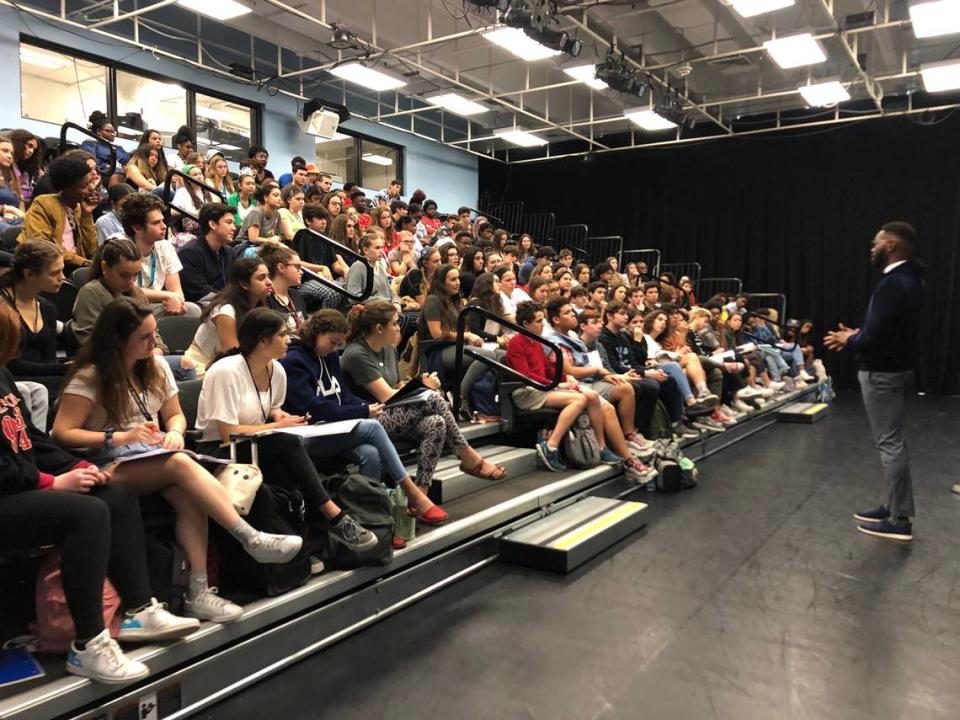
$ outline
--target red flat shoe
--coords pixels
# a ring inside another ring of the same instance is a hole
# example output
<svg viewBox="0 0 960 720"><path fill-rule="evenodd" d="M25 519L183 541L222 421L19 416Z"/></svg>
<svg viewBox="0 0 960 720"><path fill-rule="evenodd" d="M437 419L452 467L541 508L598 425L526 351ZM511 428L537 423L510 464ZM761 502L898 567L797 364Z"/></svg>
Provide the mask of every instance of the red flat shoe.
<svg viewBox="0 0 960 720"><path fill-rule="evenodd" d="M441 525L449 519L449 514L438 506L434 505L425 512L421 512L410 506L406 507L408 515L429 526L434 526Z"/></svg>
<svg viewBox="0 0 960 720"><path fill-rule="evenodd" d="M402 538L394 536L392 540L392 548L395 550L403 549L407 546L407 542Z"/></svg>

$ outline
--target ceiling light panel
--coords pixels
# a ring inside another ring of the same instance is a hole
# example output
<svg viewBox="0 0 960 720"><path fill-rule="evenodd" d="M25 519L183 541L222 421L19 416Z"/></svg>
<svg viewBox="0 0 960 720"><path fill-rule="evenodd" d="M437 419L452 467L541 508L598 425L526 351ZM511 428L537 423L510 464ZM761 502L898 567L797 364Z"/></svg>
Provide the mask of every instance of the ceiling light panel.
<svg viewBox="0 0 960 720"><path fill-rule="evenodd" d="M918 38L925 38L953 34L960 32L960 0L937 0L933 2L923 2L912 5L909 9L914 34Z"/></svg>
<svg viewBox="0 0 960 720"><path fill-rule="evenodd" d="M732 5L736 12L743 17L751 17L771 12L795 5L795 0L732 0Z"/></svg>
<svg viewBox="0 0 960 720"><path fill-rule="evenodd" d="M548 48L527 36L521 29L510 27L501 27L482 35L489 41L500 46L524 60L532 62L560 55L561 51Z"/></svg>
<svg viewBox="0 0 960 720"><path fill-rule="evenodd" d="M823 49L810 33L801 34L767 41L762 44L764 48L775 62L783 69L788 69L825 62L827 57Z"/></svg>
<svg viewBox="0 0 960 720"><path fill-rule="evenodd" d="M330 73L347 81L377 92L392 90L402 87L407 84L404 80L365 66L358 62L349 62L334 67L329 70Z"/></svg>
<svg viewBox="0 0 960 720"><path fill-rule="evenodd" d="M197 13L219 20L226 20L247 14L251 12L252 9L234 0L178 0L178 4Z"/></svg>
<svg viewBox="0 0 960 720"><path fill-rule="evenodd" d="M624 111L624 116L632 122L641 128L648 131L657 131L674 129L678 126L673 122L648 109L649 110L630 110Z"/></svg>
<svg viewBox="0 0 960 720"><path fill-rule="evenodd" d="M573 66L563 68L564 73L570 77L579 81L594 89L602 90L609 87L604 81L600 80L595 77L596 67L593 63L585 65Z"/></svg>
<svg viewBox="0 0 960 720"><path fill-rule="evenodd" d="M383 166L389 166L393 164L393 159L377 154L369 153L362 156L362 161Z"/></svg>
<svg viewBox="0 0 960 720"><path fill-rule="evenodd" d="M850 95L846 88L838 81L830 81L816 84L802 86L797 89L809 106L813 107L830 106L850 99Z"/></svg>
<svg viewBox="0 0 960 720"><path fill-rule="evenodd" d="M547 140L531 133L517 128L507 128L494 130L494 135L508 143L522 147L535 147L549 144Z"/></svg>
<svg viewBox="0 0 960 720"><path fill-rule="evenodd" d="M473 101L457 93L447 93L425 98L428 103L437 106L461 116L468 116L488 112L487 108L479 103Z"/></svg>
<svg viewBox="0 0 960 720"><path fill-rule="evenodd" d="M941 92L951 90L960 89L960 61L954 60L922 65L920 70L925 89L929 92Z"/></svg>

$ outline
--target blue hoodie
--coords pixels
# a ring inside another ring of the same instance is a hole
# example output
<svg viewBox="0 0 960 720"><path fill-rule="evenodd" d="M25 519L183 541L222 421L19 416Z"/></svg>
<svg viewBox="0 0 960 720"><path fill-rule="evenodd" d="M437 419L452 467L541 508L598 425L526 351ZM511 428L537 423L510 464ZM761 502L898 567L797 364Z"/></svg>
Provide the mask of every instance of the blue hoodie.
<svg viewBox="0 0 960 720"><path fill-rule="evenodd" d="M287 391L283 411L299 415L309 414L311 422L332 422L351 419L365 419L369 417L368 405L350 391L342 373L339 356L334 352L322 359L299 339L290 344L286 356L280 361L287 375Z"/></svg>

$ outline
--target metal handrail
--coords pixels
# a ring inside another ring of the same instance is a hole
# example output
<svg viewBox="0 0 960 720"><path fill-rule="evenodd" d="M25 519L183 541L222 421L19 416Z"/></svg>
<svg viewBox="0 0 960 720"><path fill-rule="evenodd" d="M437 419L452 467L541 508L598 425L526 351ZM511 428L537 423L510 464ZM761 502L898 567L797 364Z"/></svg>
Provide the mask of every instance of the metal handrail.
<svg viewBox="0 0 960 720"><path fill-rule="evenodd" d="M163 184L163 200L170 196L170 191L173 177L177 176L189 183L198 186L203 190L210 192L220 198L220 202L226 203L226 198L221 191L214 187L203 182L196 180L178 169L169 169ZM172 205L172 199L167 205L168 211L165 218L173 218L172 211L175 210L180 215L187 217L199 223L199 217L191 212L182 208Z"/></svg>
<svg viewBox="0 0 960 720"><path fill-rule="evenodd" d="M308 228L303 228L296 233L292 242L293 249L298 251L308 233L319 238L320 242L333 247L335 251L339 250L340 254L347 255L364 263L367 271L364 288L359 295L351 293L335 282L327 279L307 268L303 268L304 275L335 291L353 303L363 303L372 295L374 278L373 268L365 256L342 244L328 236Z"/></svg>
<svg viewBox="0 0 960 720"><path fill-rule="evenodd" d="M648 277L658 277L661 263L661 250L652 248L644 248L642 249L632 249L623 251L622 256L634 254L638 255L645 254L655 254L656 258L653 269L648 265ZM627 262L637 262L641 260L645 261L642 257L635 261L626 259L624 256L621 261L624 268Z"/></svg>
<svg viewBox="0 0 960 720"><path fill-rule="evenodd" d="M59 154L62 155L65 151L67 130L74 129L94 140L99 144L106 145L110 150L110 163L111 173L116 168L117 146L102 138L95 134L89 129L72 122L66 122L61 125L60 134Z"/></svg>
<svg viewBox="0 0 960 720"><path fill-rule="evenodd" d="M739 295L743 293L743 282L740 278L734 277L709 277L700 279L700 288L697 289L702 292L703 296L709 298L719 293L722 284L726 283L735 287L734 294ZM710 288L713 292L708 292L705 288ZM726 293L726 287L722 290Z"/></svg>
<svg viewBox="0 0 960 720"><path fill-rule="evenodd" d="M461 311L457 324L457 333L454 375L455 379L453 412L455 417L459 417L462 401L460 385L463 373L463 357L466 353L471 357L530 387L546 392L555 389L563 380L563 356L559 346L528 330L519 324L510 321L486 309L476 305L469 305ZM555 357L555 371L553 380L545 385L494 359L486 357L471 348L465 347L466 322L469 315L479 315L527 337L541 344L553 352Z"/></svg>

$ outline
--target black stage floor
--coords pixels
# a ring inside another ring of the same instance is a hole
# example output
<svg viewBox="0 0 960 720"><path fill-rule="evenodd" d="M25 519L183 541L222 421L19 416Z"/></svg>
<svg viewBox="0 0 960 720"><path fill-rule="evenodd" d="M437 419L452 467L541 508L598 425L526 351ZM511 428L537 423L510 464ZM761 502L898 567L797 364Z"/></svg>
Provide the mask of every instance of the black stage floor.
<svg viewBox="0 0 960 720"><path fill-rule="evenodd" d="M496 564L203 713L206 718L418 718L630 719L810 719L960 718L960 498L949 491L960 478L960 401L918 397L912 402L909 433L919 514L913 544L899 544L859 535L850 514L877 504L880 468L856 394L844 393L826 420L812 426L778 425L702 463L700 489L677 496L640 496L652 502L649 527L566 578Z"/></svg>

